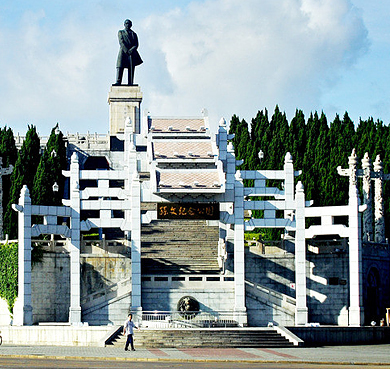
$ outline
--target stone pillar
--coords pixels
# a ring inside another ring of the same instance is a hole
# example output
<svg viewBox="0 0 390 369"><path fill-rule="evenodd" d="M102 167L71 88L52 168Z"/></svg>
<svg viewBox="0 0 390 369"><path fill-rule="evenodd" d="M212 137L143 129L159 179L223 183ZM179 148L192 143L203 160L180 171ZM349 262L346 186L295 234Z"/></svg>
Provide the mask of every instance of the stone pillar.
<svg viewBox="0 0 390 369"><path fill-rule="evenodd" d="M225 265L227 258L227 252L225 240L223 238L219 238L218 245L218 263L220 270L221 274L225 274Z"/></svg>
<svg viewBox="0 0 390 369"><path fill-rule="evenodd" d="M119 86L111 86L108 98L108 102L110 106L109 110L110 132L111 135L115 135L119 133L124 133L126 119L129 117L133 125L132 128L133 133L140 133L140 107L142 100L142 93L139 86L130 86L123 85Z"/></svg>
<svg viewBox="0 0 390 369"><path fill-rule="evenodd" d="M235 306L234 310L235 314L235 319L239 324L241 326L247 326L247 319L245 301L245 263L244 240L244 188L243 181L241 177L240 171L237 171L235 178L235 188L234 211L234 274L235 290Z"/></svg>
<svg viewBox="0 0 390 369"><path fill-rule="evenodd" d="M375 242L380 243L385 243L385 227L383 199L383 182L384 178L383 167L382 162L378 154L374 163L374 170L376 175L374 180L375 186L375 209L374 213L375 217Z"/></svg>
<svg viewBox="0 0 390 369"><path fill-rule="evenodd" d="M359 200L357 184L357 158L355 148L349 158L349 241L349 272L350 294L349 321L349 326L361 326L363 322L362 276L362 266L361 231L359 209Z"/></svg>
<svg viewBox="0 0 390 369"><path fill-rule="evenodd" d="M228 141L228 135L226 127L226 122L224 118L220 118L219 125L218 133L216 136L216 144L218 148L218 159L222 162L223 166L223 170L226 175L226 179L225 188L230 190L231 192L234 187L234 175L232 176L228 174L229 169L234 174L236 169L234 164L235 160L231 153L229 153L229 157L231 158L232 165L228 165L228 153L227 149ZM226 225L220 220L219 225L219 238L225 242L225 248L228 237ZM222 208L225 212L229 206L227 204L229 199L225 189L224 200L220 202L220 211ZM229 183L229 179L233 179L233 183ZM231 197L230 201L231 206L233 202ZM233 210L233 205L230 209Z"/></svg>
<svg viewBox="0 0 390 369"><path fill-rule="evenodd" d="M131 214L131 248L132 270L132 303L131 310L135 313L142 311L141 296L141 190L139 174L136 170L132 175L131 196L132 205ZM137 320L140 320L139 316Z"/></svg>
<svg viewBox="0 0 390 369"><path fill-rule="evenodd" d="M70 259L70 297L69 320L70 324L77 324L81 322L80 290L80 210L80 197L79 182L80 178L78 154L74 152L71 157L70 174L70 202L72 211L71 216L71 220Z"/></svg>
<svg viewBox="0 0 390 369"><path fill-rule="evenodd" d="M362 159L363 179L363 200L365 205L367 205L367 208L363 214L363 241L374 241L373 231L372 204L371 178L371 161L369 157L367 151Z"/></svg>
<svg viewBox="0 0 390 369"><path fill-rule="evenodd" d="M127 119L125 123L124 148L124 170L127 174L125 178L125 192L128 200L131 200L131 191L132 175L137 167L137 163L136 148L133 141L132 125L130 119ZM126 224L131 222L131 210L126 208L125 213Z"/></svg>
<svg viewBox="0 0 390 369"><path fill-rule="evenodd" d="M226 122L224 118L221 118L220 122L219 123L219 128L218 133L216 136L216 143L218 147L219 160L221 160L223 164L224 168L224 171L226 171L227 149L227 142L228 136L226 128Z"/></svg>
<svg viewBox="0 0 390 369"><path fill-rule="evenodd" d="M28 188L24 185L21 192L18 205L13 205L13 208L19 212L18 217L18 296L14 306L13 315L14 315L13 324L19 326L33 324L33 318L31 300L31 217L32 211L31 204L31 200Z"/></svg>
<svg viewBox="0 0 390 369"><path fill-rule="evenodd" d="M3 181L2 179L3 175L7 175L11 174L13 170L13 166L11 165L7 168L3 168L2 165L2 157L0 157L0 240L4 240L3 225Z"/></svg>
<svg viewBox="0 0 390 369"><path fill-rule="evenodd" d="M284 176L285 174L284 183L284 197L286 202L291 204L294 199L294 171L293 160L292 156L288 151L285 156L284 167ZM291 213L291 210L285 210L284 213L284 218L288 218L290 213Z"/></svg>
<svg viewBox="0 0 390 369"><path fill-rule="evenodd" d="M299 181L296 187L296 194L295 198L296 204L296 211L295 218L296 224L295 247L295 275L296 301L295 324L298 325L305 325L308 321L307 295L306 288L306 254L305 231L305 197L303 184Z"/></svg>

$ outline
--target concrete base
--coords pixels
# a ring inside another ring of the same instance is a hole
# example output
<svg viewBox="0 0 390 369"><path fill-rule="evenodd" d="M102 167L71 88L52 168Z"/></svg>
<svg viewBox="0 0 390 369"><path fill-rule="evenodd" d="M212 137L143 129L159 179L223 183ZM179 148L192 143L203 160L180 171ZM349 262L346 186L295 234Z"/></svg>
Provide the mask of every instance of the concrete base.
<svg viewBox="0 0 390 369"><path fill-rule="evenodd" d="M234 311L234 320L238 322L239 327L247 327L248 324L247 313L245 306L244 308L235 308Z"/></svg>
<svg viewBox="0 0 390 369"><path fill-rule="evenodd" d="M343 327L331 326L309 327L298 327L285 327L291 332L304 341L305 346L339 345L370 344L377 344L390 343L390 327Z"/></svg>
<svg viewBox="0 0 390 369"><path fill-rule="evenodd" d="M69 322L73 324L79 324L81 321L81 307L70 307L69 310Z"/></svg>
<svg viewBox="0 0 390 369"><path fill-rule="evenodd" d="M14 325L21 326L25 325L30 326L33 324L33 308L29 305L23 305L23 300L17 298L14 305L13 314L14 317L13 322Z"/></svg>
<svg viewBox="0 0 390 369"><path fill-rule="evenodd" d="M364 319L364 309L359 307L350 307L349 310L349 326L353 326L357 327L363 325Z"/></svg>
<svg viewBox="0 0 390 369"><path fill-rule="evenodd" d="M0 298L0 326L5 325L9 325L11 322L11 316L8 309L8 305L6 301L4 299Z"/></svg>
<svg viewBox="0 0 390 369"><path fill-rule="evenodd" d="M83 326L77 327L75 326L55 325L25 326L21 327L9 326L0 326L0 330L5 344L26 345L75 346L96 346L101 347L105 346L105 342L118 330L118 326L103 326L97 327ZM299 327L293 326L286 329L282 327L273 327L280 333L286 337L297 346L297 341L304 340L304 346L341 345L366 344L379 344L390 343L390 327ZM247 328L255 330L268 329L266 328Z"/></svg>
<svg viewBox="0 0 390 369"><path fill-rule="evenodd" d="M297 307L296 309L295 320L295 324L298 325L304 325L308 323L308 308L306 307L300 307L302 308Z"/></svg>
<svg viewBox="0 0 390 369"><path fill-rule="evenodd" d="M108 98L108 102L110 106L109 114L110 126L110 134L113 135L120 133L124 133L126 119L129 117L132 125L132 132L136 133L140 133L140 107L142 99L142 93L139 86L130 86L123 85L119 86L111 86Z"/></svg>
<svg viewBox="0 0 390 369"><path fill-rule="evenodd" d="M7 344L26 345L26 344L33 345L71 346L103 346L107 336L113 329L113 326L104 326L98 327L80 326L47 325L49 326L25 326L21 327L9 326L1 326L0 328L3 340L3 343Z"/></svg>

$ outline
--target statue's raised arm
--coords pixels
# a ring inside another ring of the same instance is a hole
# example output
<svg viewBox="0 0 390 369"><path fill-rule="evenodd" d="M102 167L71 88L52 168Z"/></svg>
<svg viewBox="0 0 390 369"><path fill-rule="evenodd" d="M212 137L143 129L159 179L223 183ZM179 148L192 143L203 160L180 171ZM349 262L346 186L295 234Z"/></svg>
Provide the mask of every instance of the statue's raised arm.
<svg viewBox="0 0 390 369"><path fill-rule="evenodd" d="M134 76L135 66L142 64L143 62L137 50L138 48L138 38L136 33L131 29L133 23L127 18L124 23L125 29L119 30L118 37L120 48L118 55L116 68L117 68L116 82L117 83L113 84L117 86L122 84L122 80L124 68L128 68L128 85L134 85Z"/></svg>

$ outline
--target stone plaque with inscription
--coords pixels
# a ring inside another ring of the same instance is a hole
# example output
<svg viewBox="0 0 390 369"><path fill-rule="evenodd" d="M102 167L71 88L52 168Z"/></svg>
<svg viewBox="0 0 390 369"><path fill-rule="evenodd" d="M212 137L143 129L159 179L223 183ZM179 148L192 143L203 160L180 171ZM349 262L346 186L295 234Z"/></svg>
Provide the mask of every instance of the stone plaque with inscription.
<svg viewBox="0 0 390 369"><path fill-rule="evenodd" d="M158 203L157 206L158 215L158 219L198 219L215 220L219 220L219 203Z"/></svg>

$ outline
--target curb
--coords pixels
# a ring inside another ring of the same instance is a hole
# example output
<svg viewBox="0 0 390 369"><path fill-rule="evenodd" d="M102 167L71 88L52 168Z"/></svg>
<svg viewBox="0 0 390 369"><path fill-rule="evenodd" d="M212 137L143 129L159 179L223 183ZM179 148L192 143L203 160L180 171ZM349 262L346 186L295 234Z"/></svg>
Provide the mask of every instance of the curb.
<svg viewBox="0 0 390 369"><path fill-rule="evenodd" d="M75 356L39 355L0 355L0 359L3 358L37 359L73 360L107 361L107 362L111 361L148 362L172 362L195 363L224 363L228 362L237 363L273 363L296 364L332 365L349 365L372 366L390 366L390 360L388 363L372 362L351 362L323 361L297 360L268 360L254 359L250 360L246 359L220 359L222 360L214 359L189 359L167 358L145 358L123 357L97 357Z"/></svg>

